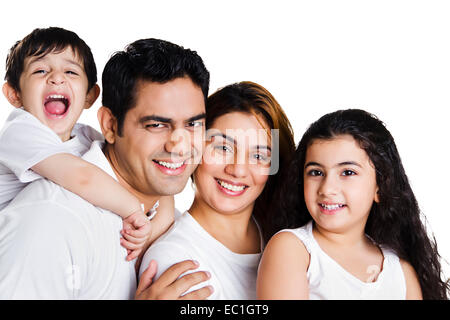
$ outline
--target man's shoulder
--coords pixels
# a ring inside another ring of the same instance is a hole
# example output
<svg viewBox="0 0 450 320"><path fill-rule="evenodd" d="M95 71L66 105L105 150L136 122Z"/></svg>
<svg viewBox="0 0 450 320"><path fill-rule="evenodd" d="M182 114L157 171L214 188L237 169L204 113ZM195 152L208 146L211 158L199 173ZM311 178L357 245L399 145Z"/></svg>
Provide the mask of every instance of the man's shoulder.
<svg viewBox="0 0 450 320"><path fill-rule="evenodd" d="M71 220L77 217L79 218L86 214L90 211L95 210L95 207L75 194L46 179L39 179L29 184L0 212L0 216L12 216L16 219L31 220L37 223L41 224L46 221L51 220L51 225L55 227L56 223L64 223L64 220Z"/></svg>

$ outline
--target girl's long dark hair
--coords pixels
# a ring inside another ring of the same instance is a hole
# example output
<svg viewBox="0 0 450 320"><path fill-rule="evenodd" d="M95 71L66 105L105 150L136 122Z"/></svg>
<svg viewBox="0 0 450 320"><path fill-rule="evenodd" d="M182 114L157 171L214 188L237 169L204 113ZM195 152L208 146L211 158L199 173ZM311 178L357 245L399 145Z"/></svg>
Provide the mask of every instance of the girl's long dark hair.
<svg viewBox="0 0 450 320"><path fill-rule="evenodd" d="M442 281L440 258L434 236L428 234L424 224L425 218L421 212L404 170L401 159L392 136L380 120L365 111L356 109L350 109L329 113L313 123L305 133L300 141L295 154L290 164L290 169L285 177L285 183L276 195L279 208L272 212L274 231L286 228L296 228L304 225L312 219L306 207L303 189L303 171L307 149L313 141L319 139L328 140L340 135L351 135L367 153L376 170L376 179L378 187L379 203L373 203L365 228L365 232L380 245L385 246L395 251L400 258L409 262L417 273L424 299L448 299L449 281Z"/></svg>

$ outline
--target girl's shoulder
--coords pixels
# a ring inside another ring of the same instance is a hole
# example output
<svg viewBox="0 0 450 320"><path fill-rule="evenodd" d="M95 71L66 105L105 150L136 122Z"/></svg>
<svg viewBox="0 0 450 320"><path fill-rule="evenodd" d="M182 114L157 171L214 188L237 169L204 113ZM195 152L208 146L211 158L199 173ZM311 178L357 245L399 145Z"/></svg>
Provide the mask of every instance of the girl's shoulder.
<svg viewBox="0 0 450 320"><path fill-rule="evenodd" d="M401 259L399 259L402 270L404 275L406 286L406 299L409 300L419 300L423 299L419 280L416 272L410 263L405 260Z"/></svg>
<svg viewBox="0 0 450 320"><path fill-rule="evenodd" d="M284 229L275 234L268 242L264 251L264 254L270 255L277 259L288 260L294 259L303 264L307 267L309 264L310 254L310 250L308 230L308 226L304 226L296 229Z"/></svg>

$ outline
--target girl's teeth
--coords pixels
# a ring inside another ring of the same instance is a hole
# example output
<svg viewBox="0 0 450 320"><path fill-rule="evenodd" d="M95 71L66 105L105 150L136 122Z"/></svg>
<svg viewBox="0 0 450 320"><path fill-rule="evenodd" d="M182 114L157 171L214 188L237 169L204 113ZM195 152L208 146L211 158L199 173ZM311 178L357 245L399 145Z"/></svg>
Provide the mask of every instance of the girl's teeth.
<svg viewBox="0 0 450 320"><path fill-rule="evenodd" d="M321 204L322 207L327 210L334 210L340 208L341 208L345 205L337 204L333 205L329 205Z"/></svg>
<svg viewBox="0 0 450 320"><path fill-rule="evenodd" d="M234 191L236 192L241 191L246 187L244 186L239 186L231 185L222 181L218 180L219 184L223 187L229 190Z"/></svg>
<svg viewBox="0 0 450 320"><path fill-rule="evenodd" d="M170 163L162 161L158 161L158 165L159 164L170 169L176 169L180 168L183 164L183 162L179 163Z"/></svg>

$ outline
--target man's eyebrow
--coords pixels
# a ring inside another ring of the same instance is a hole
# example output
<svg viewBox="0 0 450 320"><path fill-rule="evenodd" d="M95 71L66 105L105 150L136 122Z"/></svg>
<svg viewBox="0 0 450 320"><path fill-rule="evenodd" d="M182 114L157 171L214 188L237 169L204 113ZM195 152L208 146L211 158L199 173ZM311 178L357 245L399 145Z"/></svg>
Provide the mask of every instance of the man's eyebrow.
<svg viewBox="0 0 450 320"><path fill-rule="evenodd" d="M207 118L206 117L206 113L201 113L186 120L186 122L192 122L198 120Z"/></svg>
<svg viewBox="0 0 450 320"><path fill-rule="evenodd" d="M335 165L334 167L337 167L350 165L354 165L362 168L362 167L359 163L352 161L343 161L345 162L341 162ZM324 166L319 163L315 162L307 162L309 163L305 164L305 169L309 166L315 166L322 167Z"/></svg>
<svg viewBox="0 0 450 320"><path fill-rule="evenodd" d="M141 118L140 118L139 122L142 123L144 123L150 121L154 121L166 123L171 123L174 121L170 118L168 118L155 115L148 115L150 116L145 116Z"/></svg>
<svg viewBox="0 0 450 320"><path fill-rule="evenodd" d="M236 144L236 140L233 138L224 134L219 132L215 132L215 133L210 134L208 138L210 139L217 136L221 137L229 141L235 145Z"/></svg>

